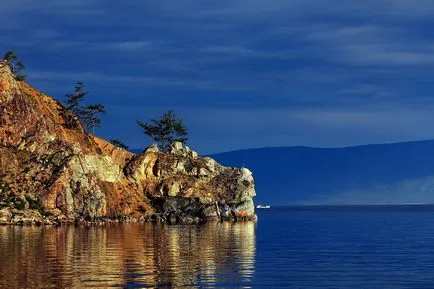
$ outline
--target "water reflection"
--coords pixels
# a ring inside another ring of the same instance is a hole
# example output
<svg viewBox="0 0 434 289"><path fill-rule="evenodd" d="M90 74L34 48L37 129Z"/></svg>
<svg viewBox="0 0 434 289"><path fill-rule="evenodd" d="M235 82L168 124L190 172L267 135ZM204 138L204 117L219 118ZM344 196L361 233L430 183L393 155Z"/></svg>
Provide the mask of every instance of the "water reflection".
<svg viewBox="0 0 434 289"><path fill-rule="evenodd" d="M122 287L171 288L190 287L194 288L235 287L250 288L255 268L255 222L246 223L211 223L201 226L166 226L150 224L138 224L110 225L98 227L82 227L66 226L57 228L47 227L0 227L0 287L24 288L41 287L63 288L68 287L78 288L89 287Z"/></svg>

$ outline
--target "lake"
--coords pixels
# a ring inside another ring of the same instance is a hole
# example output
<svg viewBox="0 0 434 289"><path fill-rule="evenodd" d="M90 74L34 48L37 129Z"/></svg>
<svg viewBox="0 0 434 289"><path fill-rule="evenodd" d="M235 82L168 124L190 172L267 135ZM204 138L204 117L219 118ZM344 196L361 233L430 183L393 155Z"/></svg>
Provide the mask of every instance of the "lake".
<svg viewBox="0 0 434 289"><path fill-rule="evenodd" d="M370 288L434 288L434 206L382 206L360 207L295 207L258 210L258 222L234 223L212 223L194 226L172 226L156 224L125 224L83 227L68 226L54 227L24 227L0 226L0 288L82 288L89 287L104 288L108 287L129 288Z"/></svg>

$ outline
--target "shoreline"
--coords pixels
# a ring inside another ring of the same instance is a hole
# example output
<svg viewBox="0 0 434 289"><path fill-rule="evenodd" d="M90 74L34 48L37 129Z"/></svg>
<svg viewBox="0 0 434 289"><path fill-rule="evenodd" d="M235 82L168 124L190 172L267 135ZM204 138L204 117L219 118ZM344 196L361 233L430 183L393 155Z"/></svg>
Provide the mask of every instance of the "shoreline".
<svg viewBox="0 0 434 289"><path fill-rule="evenodd" d="M0 226L51 226L74 225L102 225L111 224L134 223L150 223L174 225L193 225L204 224L210 222L248 222L257 220L257 215L236 214L232 214L228 217L217 217L211 216L207 217L189 216L185 215L181 216L157 214L149 216L141 216L137 218L129 216L109 217L99 217L91 219L81 218L76 218L72 219L65 216L43 216L38 213L25 211L17 212L11 212L8 210L2 209L0 212Z"/></svg>

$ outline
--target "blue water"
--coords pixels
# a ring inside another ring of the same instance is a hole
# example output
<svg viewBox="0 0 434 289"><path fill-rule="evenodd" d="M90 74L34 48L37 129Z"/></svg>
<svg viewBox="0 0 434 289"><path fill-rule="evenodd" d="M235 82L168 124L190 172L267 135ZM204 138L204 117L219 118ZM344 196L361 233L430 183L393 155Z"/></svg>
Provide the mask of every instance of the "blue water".
<svg viewBox="0 0 434 289"><path fill-rule="evenodd" d="M424 206L417 207L413 206L391 207L319 207L263 210L259 211L259 221L257 227L257 250L256 267L253 283L255 288L416 288L434 288L434 207Z"/></svg>
<svg viewBox="0 0 434 289"><path fill-rule="evenodd" d="M228 288L434 288L434 206L401 206L397 207L377 206L373 207L296 207L259 210L257 223L211 223L199 226L167 226L155 224L131 224L79 227L70 226L52 227L0 227L0 288Z"/></svg>

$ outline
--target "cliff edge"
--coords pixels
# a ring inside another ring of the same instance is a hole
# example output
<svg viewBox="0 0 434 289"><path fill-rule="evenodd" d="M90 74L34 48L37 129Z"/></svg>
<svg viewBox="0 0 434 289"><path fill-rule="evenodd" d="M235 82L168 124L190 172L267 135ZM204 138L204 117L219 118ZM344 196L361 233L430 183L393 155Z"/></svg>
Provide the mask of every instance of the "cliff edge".
<svg viewBox="0 0 434 289"><path fill-rule="evenodd" d="M174 143L170 152L160 152L157 146L152 145L141 154L136 155L113 145L85 131L77 118L72 125L66 121L68 113L61 103L34 89L25 82L17 82L11 73L6 61L0 61L0 224L57 224L67 222L142 220L150 220L174 223L195 223L209 219L244 220L255 218L253 199L255 195L254 182L251 172L245 168L238 169L222 166L212 159L199 157L197 153L179 143Z"/></svg>

